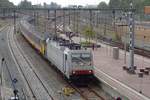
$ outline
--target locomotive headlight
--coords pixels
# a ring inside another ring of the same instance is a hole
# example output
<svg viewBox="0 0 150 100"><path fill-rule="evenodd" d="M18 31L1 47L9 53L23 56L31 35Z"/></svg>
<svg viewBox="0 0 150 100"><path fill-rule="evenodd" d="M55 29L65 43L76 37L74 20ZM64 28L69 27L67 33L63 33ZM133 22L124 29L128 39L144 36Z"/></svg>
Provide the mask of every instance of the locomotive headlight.
<svg viewBox="0 0 150 100"><path fill-rule="evenodd" d="M77 72L73 71L73 75L74 74Z"/></svg>
<svg viewBox="0 0 150 100"><path fill-rule="evenodd" d="M91 69L89 72L90 73L92 73Z"/></svg>

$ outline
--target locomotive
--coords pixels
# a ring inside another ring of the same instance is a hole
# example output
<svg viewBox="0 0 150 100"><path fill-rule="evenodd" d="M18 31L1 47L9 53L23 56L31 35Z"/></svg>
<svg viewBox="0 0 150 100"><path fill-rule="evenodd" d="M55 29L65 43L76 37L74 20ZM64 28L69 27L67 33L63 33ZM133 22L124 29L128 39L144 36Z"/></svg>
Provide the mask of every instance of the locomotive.
<svg viewBox="0 0 150 100"><path fill-rule="evenodd" d="M94 76L94 72L93 57L92 52L89 50L82 49L80 45L78 44L69 42L69 40L67 40L60 38L56 37L58 38L40 36L38 35L39 33L30 28L33 27L27 20L23 19L20 22L20 29L22 34L29 43L42 55L56 67L67 79L72 80L81 79L79 78L86 79L90 79Z"/></svg>

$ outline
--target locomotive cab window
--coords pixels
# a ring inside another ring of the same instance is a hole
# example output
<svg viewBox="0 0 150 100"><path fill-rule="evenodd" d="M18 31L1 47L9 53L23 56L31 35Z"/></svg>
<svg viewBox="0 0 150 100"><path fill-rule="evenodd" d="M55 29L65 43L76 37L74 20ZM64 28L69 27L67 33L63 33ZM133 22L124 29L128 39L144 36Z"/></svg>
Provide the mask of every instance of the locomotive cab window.
<svg viewBox="0 0 150 100"><path fill-rule="evenodd" d="M91 61L91 55L90 54L82 53L82 54L81 58L87 61Z"/></svg>
<svg viewBox="0 0 150 100"><path fill-rule="evenodd" d="M88 53L73 53L71 57L72 63L73 65L78 66L87 66L91 65L91 55Z"/></svg>

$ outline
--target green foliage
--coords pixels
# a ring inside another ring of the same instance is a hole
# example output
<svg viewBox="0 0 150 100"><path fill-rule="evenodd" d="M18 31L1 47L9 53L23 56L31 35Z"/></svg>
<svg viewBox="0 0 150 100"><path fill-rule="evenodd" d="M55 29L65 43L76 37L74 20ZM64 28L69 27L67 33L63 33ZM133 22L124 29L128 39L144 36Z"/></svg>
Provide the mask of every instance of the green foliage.
<svg viewBox="0 0 150 100"><path fill-rule="evenodd" d="M130 2L130 0L110 0L109 5L110 8L129 8ZM131 0L133 1L133 5L134 7L137 11L138 12L142 12L144 8L144 6L150 6L150 0Z"/></svg>
<svg viewBox="0 0 150 100"><path fill-rule="evenodd" d="M146 6L150 6L150 0L144 0L144 5Z"/></svg>
<svg viewBox="0 0 150 100"><path fill-rule="evenodd" d="M105 3L107 2L100 2L97 7L101 9L107 9L108 7L109 6Z"/></svg>
<svg viewBox="0 0 150 100"><path fill-rule="evenodd" d="M83 31L83 33L87 40L88 38L90 42L90 39L94 37L95 36L95 32L91 27L87 26L86 26Z"/></svg>
<svg viewBox="0 0 150 100"><path fill-rule="evenodd" d="M92 46L94 44L88 41L83 41L85 42L80 42L81 46L85 47L90 46Z"/></svg>
<svg viewBox="0 0 150 100"><path fill-rule="evenodd" d="M130 0L120 0L120 7L123 8L129 8Z"/></svg>
<svg viewBox="0 0 150 100"><path fill-rule="evenodd" d="M13 3L8 1L9 0L0 0L0 8L5 8L10 7L8 8L14 7L14 4Z"/></svg>
<svg viewBox="0 0 150 100"><path fill-rule="evenodd" d="M110 0L109 5L110 8L120 8L121 7L120 3L121 5L121 0ZM125 1L126 1L127 0L125 0Z"/></svg>
<svg viewBox="0 0 150 100"><path fill-rule="evenodd" d="M26 0L22 1L21 1L18 6L18 7L23 8L32 8L32 3Z"/></svg>
<svg viewBox="0 0 150 100"><path fill-rule="evenodd" d="M115 41L121 41L121 37L115 32L112 32L111 35L112 40Z"/></svg>
<svg viewBox="0 0 150 100"><path fill-rule="evenodd" d="M144 18L144 6L146 5L150 5L150 0L133 0L131 1L133 1L133 6L136 10L136 15L138 16L135 16L139 19L140 17L141 19ZM131 0L115 0L110 0L109 5L108 4L109 8L130 8L130 2Z"/></svg>
<svg viewBox="0 0 150 100"><path fill-rule="evenodd" d="M61 6L54 2L49 3L51 4L45 4L47 3L42 4L45 6L42 7L47 8L61 8Z"/></svg>

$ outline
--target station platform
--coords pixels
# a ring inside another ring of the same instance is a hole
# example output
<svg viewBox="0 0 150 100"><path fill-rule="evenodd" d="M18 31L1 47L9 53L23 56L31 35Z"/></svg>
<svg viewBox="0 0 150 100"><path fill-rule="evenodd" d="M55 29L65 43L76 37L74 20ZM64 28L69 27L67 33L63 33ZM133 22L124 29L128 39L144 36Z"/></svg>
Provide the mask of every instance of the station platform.
<svg viewBox="0 0 150 100"><path fill-rule="evenodd" d="M123 66L128 66L128 63L129 55L127 52L127 61L125 65L124 60L124 53L121 49L119 55L119 59L117 60L113 58L113 56L112 51L113 53L112 47L108 46L103 47L99 48L98 49L93 51L94 58L95 72L97 74L95 74L97 78L102 79L103 76L108 76L103 78L103 80L107 82L109 85L113 87L122 94L128 96L126 97L133 98L130 100L143 100L143 99L142 99L144 96L141 95L150 96L150 75L144 75L143 78L139 78L138 73L140 72L139 69L143 68L150 67L150 59L144 58L141 56L135 55L135 66L137 66L136 74L130 74L123 70ZM139 98L142 96L143 97L140 99L137 99ZM139 92L141 91L142 93L142 95ZM144 99L144 100L146 100L148 99ZM137 96L137 98L135 97ZM149 99L150 100L150 98Z"/></svg>
<svg viewBox="0 0 150 100"><path fill-rule="evenodd" d="M93 54L95 69L95 76L99 79L105 82L121 94L126 96L131 100L150 100L150 75L144 75L143 78L139 78L138 74L140 71L139 69L143 68L150 67L150 59L143 57L139 55L135 54L135 66L137 66L136 74L130 74L123 70L123 66L128 66L129 60L129 54L127 51L126 56L126 62L125 64L124 57L124 52L123 50L119 50L119 59L117 60L113 58L113 47L110 46L103 43L98 42L97 44L101 45L101 48L95 48L95 50L92 50ZM79 43L80 39L79 37L74 37L73 40L78 43ZM83 41L86 39L82 38L81 37L81 41ZM68 38L63 35L61 35L62 37L66 38ZM138 93L141 91L143 93ZM94 42L96 41L91 41Z"/></svg>

